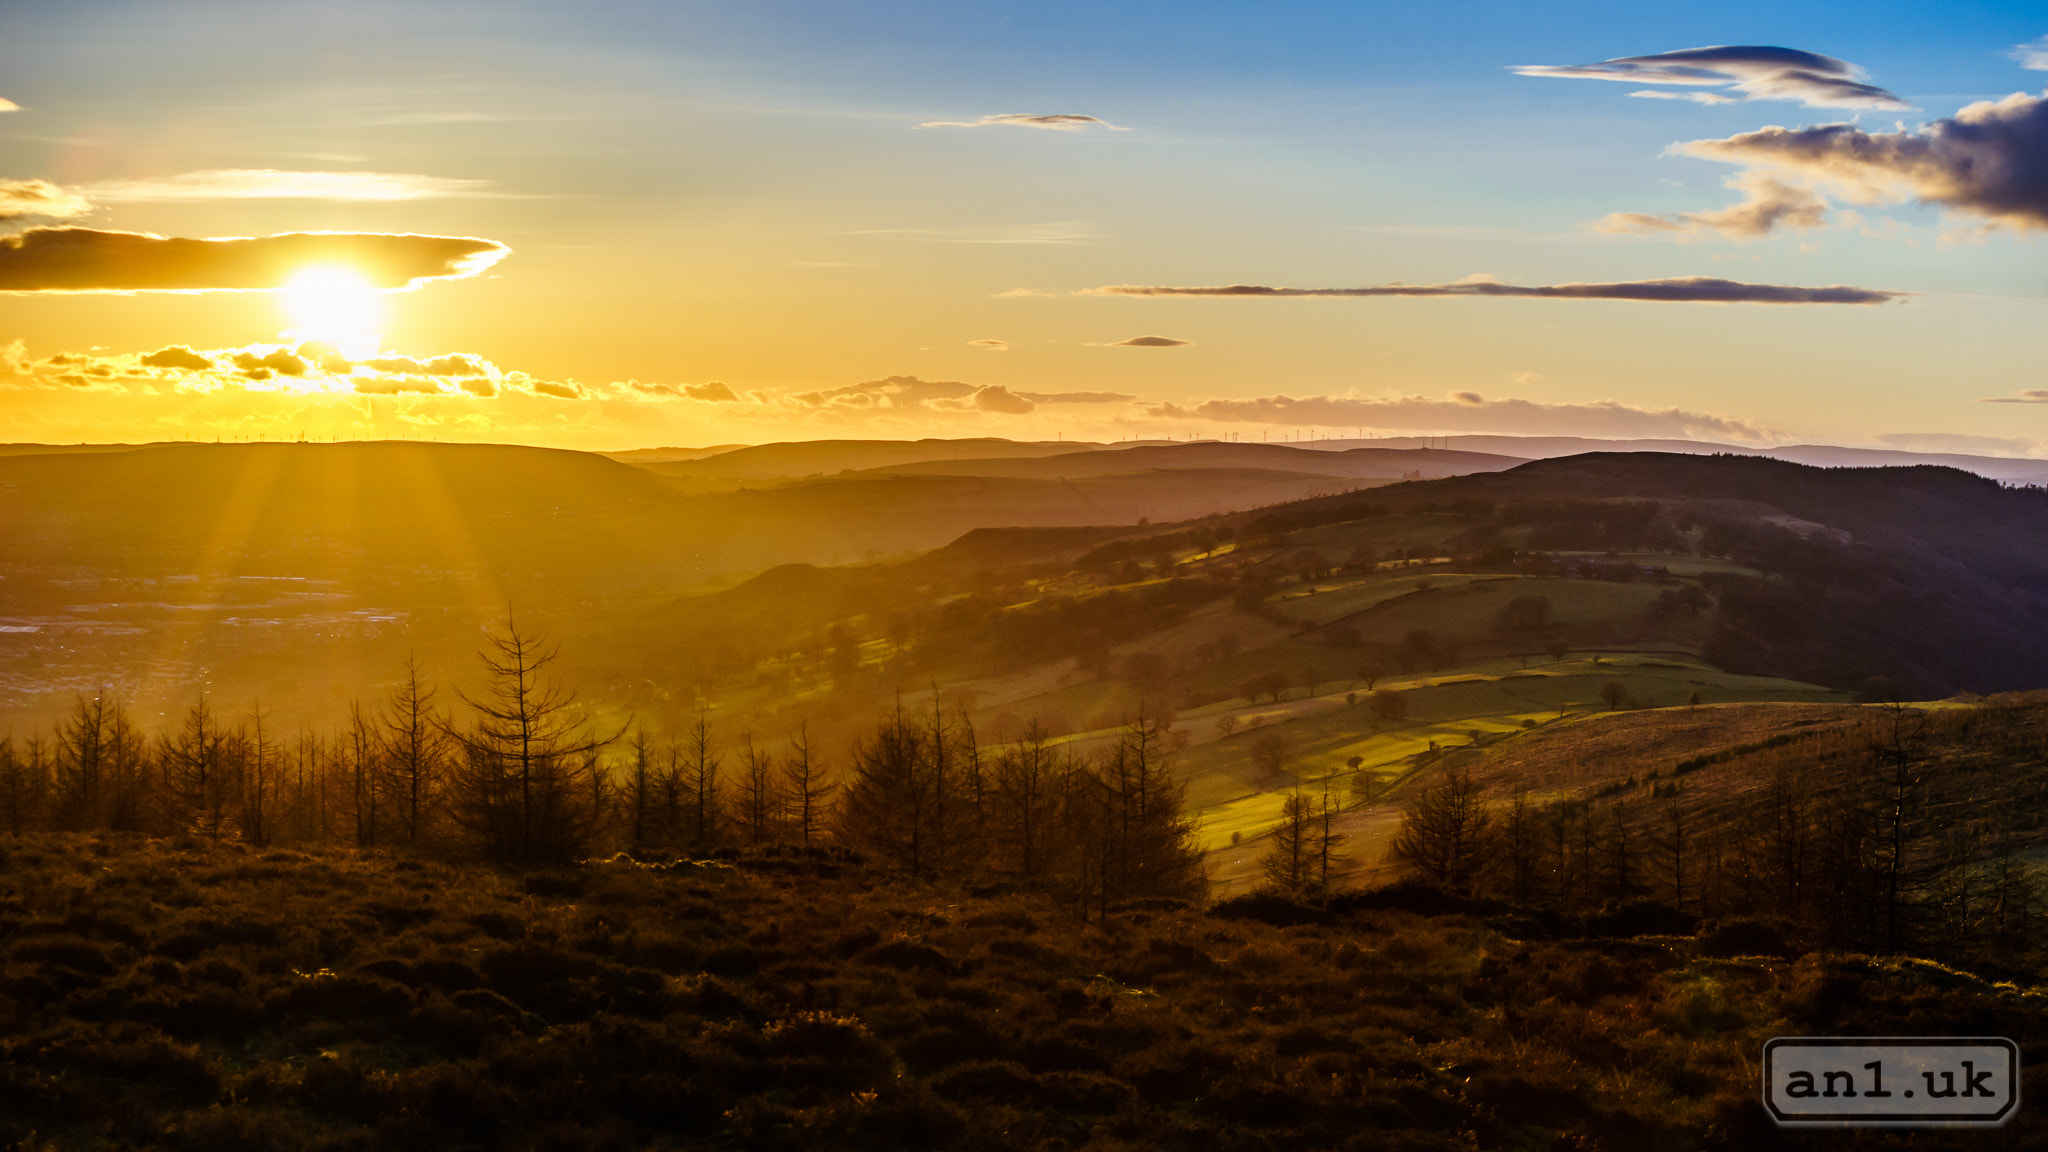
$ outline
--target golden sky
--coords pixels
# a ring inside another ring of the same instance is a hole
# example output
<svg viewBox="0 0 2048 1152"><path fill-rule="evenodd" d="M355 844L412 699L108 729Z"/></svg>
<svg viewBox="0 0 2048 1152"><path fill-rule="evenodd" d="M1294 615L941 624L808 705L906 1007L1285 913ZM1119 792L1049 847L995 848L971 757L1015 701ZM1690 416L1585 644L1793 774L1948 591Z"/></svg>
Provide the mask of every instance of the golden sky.
<svg viewBox="0 0 2048 1152"><path fill-rule="evenodd" d="M408 436L610 449L841 436L1273 437L1475 432L1889 444L2009 454L2048 448L2041 232L2048 226L2047 28L2025 13L1959 8L1936 20L1904 5L1732 6L1696 17L1611 3L1564 22L1518 4L1190 6L983 5L177 3L74 5L28 0L0 12L0 439L54 441Z"/></svg>

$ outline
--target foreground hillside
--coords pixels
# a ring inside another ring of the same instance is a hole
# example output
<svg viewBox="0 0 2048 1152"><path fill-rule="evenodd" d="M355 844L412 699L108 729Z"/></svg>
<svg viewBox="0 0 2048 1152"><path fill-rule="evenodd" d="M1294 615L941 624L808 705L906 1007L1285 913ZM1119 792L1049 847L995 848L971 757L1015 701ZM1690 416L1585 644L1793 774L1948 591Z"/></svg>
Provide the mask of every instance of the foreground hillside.
<svg viewBox="0 0 2048 1152"><path fill-rule="evenodd" d="M0 1147L45 1149L858 1148L1302 1148L1749 1149L1779 1147L2029 1147L2043 1138L2035 1109L1993 1133L1777 1133L1758 1109L1754 1058L1773 1034L2005 1034L2023 1045L2030 1083L2048 1027L2041 998L1921 962L1852 956L1742 957L1719 937L1546 937L1504 920L1400 911L1401 895L1336 900L1327 910L1267 900L1200 908L1160 901L1087 919L1026 894L925 885L883 877L838 854L757 855L653 869L622 860L517 876L398 856L72 836L7 841L0 870Z"/></svg>

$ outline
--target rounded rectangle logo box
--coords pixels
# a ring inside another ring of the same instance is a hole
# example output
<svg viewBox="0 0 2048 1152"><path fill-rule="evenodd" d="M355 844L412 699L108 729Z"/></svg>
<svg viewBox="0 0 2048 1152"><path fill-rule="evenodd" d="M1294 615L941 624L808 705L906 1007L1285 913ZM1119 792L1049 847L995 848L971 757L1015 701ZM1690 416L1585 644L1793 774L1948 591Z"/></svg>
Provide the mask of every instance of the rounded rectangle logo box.
<svg viewBox="0 0 2048 1152"><path fill-rule="evenodd" d="M1997 1127L2015 1115L2020 1093L2018 1046L2005 1038L1870 1037L1779 1037L1765 1043L1762 1062L1763 1103L1780 1126L1966 1126Z"/></svg>

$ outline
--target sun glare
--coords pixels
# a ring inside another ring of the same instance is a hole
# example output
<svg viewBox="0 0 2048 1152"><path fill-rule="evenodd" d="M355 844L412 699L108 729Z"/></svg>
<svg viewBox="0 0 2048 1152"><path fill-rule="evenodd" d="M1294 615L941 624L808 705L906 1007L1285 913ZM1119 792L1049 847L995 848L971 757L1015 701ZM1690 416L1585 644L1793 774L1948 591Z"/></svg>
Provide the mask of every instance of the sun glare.
<svg viewBox="0 0 2048 1152"><path fill-rule="evenodd" d="M323 341L349 353L365 353L376 348L380 335L378 328L383 317L382 294L355 271L338 267L315 267L296 273L282 289L283 300L294 326L288 334L297 338Z"/></svg>

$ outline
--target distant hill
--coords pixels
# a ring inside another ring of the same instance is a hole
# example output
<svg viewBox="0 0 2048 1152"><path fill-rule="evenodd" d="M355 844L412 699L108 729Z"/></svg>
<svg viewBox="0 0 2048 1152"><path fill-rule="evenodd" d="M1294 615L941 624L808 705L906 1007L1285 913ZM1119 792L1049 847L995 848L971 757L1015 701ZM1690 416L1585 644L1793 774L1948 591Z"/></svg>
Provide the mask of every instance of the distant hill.
<svg viewBox="0 0 2048 1152"><path fill-rule="evenodd" d="M1517 502L1656 500L1667 520L1695 524L1703 550L1738 559L1769 574L1772 579L1721 578L1722 615L1706 656L1722 666L1847 687L1864 675L1885 675L1910 692L1990 691L2048 686L2048 491L2011 487L1952 468L1816 468L1769 458L1638 453L1594 454L1535 462L1511 471L1387 489L1374 499L1396 504L1477 499L1503 511Z"/></svg>
<svg viewBox="0 0 2048 1152"><path fill-rule="evenodd" d="M1079 478L1158 469L1237 468L1373 479L1431 478L1510 468L1526 461L1521 458L1434 449L1358 449L1340 452L1323 452L1277 444L1245 444L1210 441L1160 446L1137 446L1024 458L970 458L895 465L873 471L896 474Z"/></svg>
<svg viewBox="0 0 2048 1152"><path fill-rule="evenodd" d="M1600 452L1646 453L1651 452L1702 455L1727 454L1760 456L1823 467L1893 467L1929 464L1954 467L1992 479L2037 484L2048 482L2048 459L1809 444L1762 447L1680 439L1606 439L1554 436L1464 435L1440 437L1401 437L1307 441L1297 446L1316 451L1348 451L1360 448L1407 449L1429 446L1456 451L1498 454L1528 459L1543 459Z"/></svg>

